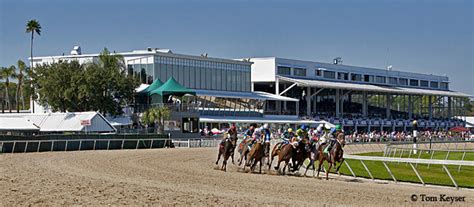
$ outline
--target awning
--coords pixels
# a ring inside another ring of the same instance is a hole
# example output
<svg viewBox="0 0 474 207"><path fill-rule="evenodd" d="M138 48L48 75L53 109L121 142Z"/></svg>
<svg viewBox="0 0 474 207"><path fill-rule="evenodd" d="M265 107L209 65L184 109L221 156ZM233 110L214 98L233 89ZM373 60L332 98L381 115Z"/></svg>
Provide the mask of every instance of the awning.
<svg viewBox="0 0 474 207"><path fill-rule="evenodd" d="M143 90L143 93L147 93L147 94L157 89L163 85L163 83L160 79L156 79L150 86Z"/></svg>
<svg viewBox="0 0 474 207"><path fill-rule="evenodd" d="M135 92L138 93L139 93L147 89L150 85L146 84L140 84L140 87L139 85L136 89L135 87Z"/></svg>
<svg viewBox="0 0 474 207"><path fill-rule="evenodd" d="M306 124L314 126L316 126L320 124L326 124L331 127L334 127L334 125L326 121L303 120L295 119L279 119L275 118L255 117L237 117L233 116L231 117L205 116L201 116L199 120L201 121L199 122L220 123L269 123L290 124Z"/></svg>
<svg viewBox="0 0 474 207"><path fill-rule="evenodd" d="M445 96L458 97L473 97L470 95L459 92L451 91L435 90L425 89L411 88L401 87L383 86L368 84L348 83L333 81L314 80L298 78L293 78L281 76L276 76L281 80L290 82L295 83L299 86L308 87L306 86L313 87L322 88L341 89L348 90L365 91L386 93L397 94L427 95Z"/></svg>
<svg viewBox="0 0 474 207"><path fill-rule="evenodd" d="M129 126L133 124L133 123L130 117L106 117L106 118L112 126L116 127L117 126Z"/></svg>
<svg viewBox="0 0 474 207"><path fill-rule="evenodd" d="M203 90L195 90L197 96L209 96L213 97L232 98L251 99L268 100L285 101L289 101L296 102L300 100L283 96L281 96L264 92L257 91L253 92L245 92L225 91Z"/></svg>
<svg viewBox="0 0 474 207"><path fill-rule="evenodd" d="M195 91L191 89L189 89L183 86L179 83L172 77L168 80L168 81L158 88L154 90L149 92L149 95L157 94L162 96L167 95L183 95L188 94L195 95Z"/></svg>

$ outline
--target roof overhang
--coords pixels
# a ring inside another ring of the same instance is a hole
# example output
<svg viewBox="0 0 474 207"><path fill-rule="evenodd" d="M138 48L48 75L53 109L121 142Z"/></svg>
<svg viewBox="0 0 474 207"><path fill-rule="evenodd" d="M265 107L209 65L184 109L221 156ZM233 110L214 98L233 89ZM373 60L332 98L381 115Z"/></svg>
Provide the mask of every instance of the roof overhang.
<svg viewBox="0 0 474 207"><path fill-rule="evenodd" d="M243 117L211 116L201 116L200 118L200 122L221 123L266 123L287 124L306 124L313 125L326 124L330 126L330 127L334 127L334 125L326 121L303 120L296 119L286 118L279 119L279 118L257 117Z"/></svg>
<svg viewBox="0 0 474 207"><path fill-rule="evenodd" d="M227 91L205 90L195 90L197 96L209 96L213 97L232 98L250 99L265 100L287 101L296 102L300 100L292 98L268 93L259 91L251 92L243 92Z"/></svg>
<svg viewBox="0 0 474 207"><path fill-rule="evenodd" d="M299 78L288 77L282 76L277 76L278 79L284 81L295 83L299 86L308 87L326 88L335 89L351 90L360 91L376 92L383 93L399 94L418 95L432 95L439 96L462 97L472 97L472 95L465 94L460 92L453 91L433 90L428 89L408 88L402 87L384 86L368 84L348 83L332 81L315 80Z"/></svg>

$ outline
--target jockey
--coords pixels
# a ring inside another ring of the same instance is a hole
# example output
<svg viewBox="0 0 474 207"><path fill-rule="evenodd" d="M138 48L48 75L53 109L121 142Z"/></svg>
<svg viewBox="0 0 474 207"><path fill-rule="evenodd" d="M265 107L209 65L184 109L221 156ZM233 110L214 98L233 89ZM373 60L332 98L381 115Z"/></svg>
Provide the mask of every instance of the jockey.
<svg viewBox="0 0 474 207"><path fill-rule="evenodd" d="M288 128L286 132L283 133L281 138L283 139L283 143L288 144L286 143L290 143L291 139L296 135L293 133L293 129L292 128Z"/></svg>
<svg viewBox="0 0 474 207"><path fill-rule="evenodd" d="M334 128L331 128L331 133L329 137L329 145L325 148L324 153L328 153L332 148L336 141L336 139L341 132L342 134L342 129L341 125L337 124Z"/></svg>
<svg viewBox="0 0 474 207"><path fill-rule="evenodd" d="M254 125L250 125L249 129L247 129L244 133L244 138L243 138L245 142L252 137L255 130L254 129Z"/></svg>
<svg viewBox="0 0 474 207"><path fill-rule="evenodd" d="M292 144L295 149L298 145L298 143L308 136L307 128L308 128L305 124L301 125L299 129L296 131L295 135L296 135L293 139L291 144Z"/></svg>
<svg viewBox="0 0 474 207"><path fill-rule="evenodd" d="M220 143L221 146L223 146L226 140L226 139L230 139L230 140L234 146L235 148L235 143L237 140L237 131L235 125L232 125L224 134L224 135Z"/></svg>
<svg viewBox="0 0 474 207"><path fill-rule="evenodd" d="M267 156L270 151L270 147L271 133L269 127L269 126L267 123L263 125L263 128L261 132L261 135L263 139L262 142L263 145L264 143L265 151L265 156Z"/></svg>

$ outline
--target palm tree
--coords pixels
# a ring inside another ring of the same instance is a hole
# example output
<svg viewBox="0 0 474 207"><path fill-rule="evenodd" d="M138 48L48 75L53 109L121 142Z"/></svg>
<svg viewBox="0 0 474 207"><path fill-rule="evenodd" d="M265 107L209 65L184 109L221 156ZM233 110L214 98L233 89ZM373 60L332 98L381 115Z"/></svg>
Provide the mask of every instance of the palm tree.
<svg viewBox="0 0 474 207"><path fill-rule="evenodd" d="M41 26L39 22L35 19L31 20L29 20L26 25L26 33L31 33L30 52L30 69L34 68L33 67L33 44L34 34L36 33L39 35L41 35ZM34 114L34 103L32 106L32 111Z"/></svg>
<svg viewBox="0 0 474 207"><path fill-rule="evenodd" d="M22 108L23 109L25 109L25 105L23 93L23 88L24 72L26 68L26 64L21 60L18 60L17 64L18 70L19 73L16 76L17 80L18 80L17 84L16 97L16 103L17 113L19 113L20 107L20 100L21 98Z"/></svg>
<svg viewBox="0 0 474 207"><path fill-rule="evenodd" d="M163 107L157 107L151 108L144 112L142 116L142 122L146 124L147 126L153 123L157 125L158 127L158 132L162 134L164 133L164 129L163 124L164 126L164 120L169 119L171 115L171 110L167 107L161 106Z"/></svg>
<svg viewBox="0 0 474 207"><path fill-rule="evenodd" d="M8 90L10 83L10 78L14 78L16 75L15 71L16 71L15 65L14 67L13 65L7 68L5 66L0 72L0 79L5 79L5 84L4 82L5 88L5 98L10 114L11 112L11 105Z"/></svg>

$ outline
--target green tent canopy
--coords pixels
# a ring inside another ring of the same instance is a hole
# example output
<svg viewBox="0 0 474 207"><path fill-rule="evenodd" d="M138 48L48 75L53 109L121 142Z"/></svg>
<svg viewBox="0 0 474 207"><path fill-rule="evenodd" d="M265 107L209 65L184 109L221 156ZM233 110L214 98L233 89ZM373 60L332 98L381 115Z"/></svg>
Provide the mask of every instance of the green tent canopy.
<svg viewBox="0 0 474 207"><path fill-rule="evenodd" d="M163 85L163 83L160 79L156 79L152 84L142 91L142 93L145 93L149 95L151 94L149 93L157 89Z"/></svg>
<svg viewBox="0 0 474 207"><path fill-rule="evenodd" d="M183 86L179 83L172 77L166 81L163 85L156 89L148 93L151 95L156 94L161 96L170 95L176 95L181 96L187 94L195 95L197 93L191 89L189 89Z"/></svg>

